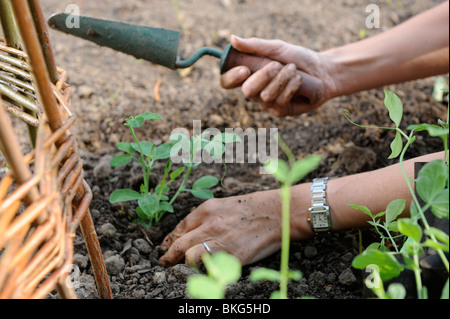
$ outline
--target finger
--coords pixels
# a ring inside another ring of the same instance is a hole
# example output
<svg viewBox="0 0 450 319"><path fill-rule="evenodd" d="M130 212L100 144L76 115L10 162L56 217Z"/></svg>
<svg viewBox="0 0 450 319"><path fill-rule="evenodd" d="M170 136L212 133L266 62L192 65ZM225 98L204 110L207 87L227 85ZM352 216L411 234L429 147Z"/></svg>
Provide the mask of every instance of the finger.
<svg viewBox="0 0 450 319"><path fill-rule="evenodd" d="M245 96L251 99L255 99L261 92L277 75L281 71L283 67L279 62L273 61L261 69L256 72L246 80L242 86L242 91Z"/></svg>
<svg viewBox="0 0 450 319"><path fill-rule="evenodd" d="M244 66L240 66L235 68L231 69L223 74L222 75L220 80L221 82L221 86L226 89L232 89L241 86L242 84L251 74L250 70L246 67Z"/></svg>
<svg viewBox="0 0 450 319"><path fill-rule="evenodd" d="M202 242L201 243L187 250L185 254L185 260L186 264L193 266L197 266L201 264L202 262L202 256L205 254L209 254ZM212 248L210 247L214 247L212 243L213 242L207 242L208 247L210 248L211 252L213 252Z"/></svg>
<svg viewBox="0 0 450 319"><path fill-rule="evenodd" d="M192 231L177 239L171 244L168 250L159 260L161 265L165 267L174 265L178 263L185 257L185 253L192 247L197 245L202 242L208 240L205 236L208 230L203 227L200 227Z"/></svg>
<svg viewBox="0 0 450 319"><path fill-rule="evenodd" d="M293 101L294 97L300 88L302 84L302 79L300 75L295 75L289 82L283 91L278 97L274 104L276 106L272 108L275 112L274 115L278 117L284 117L289 116L296 115L294 108L295 103Z"/></svg>
<svg viewBox="0 0 450 319"><path fill-rule="evenodd" d="M166 236L161 245L161 246L166 247L170 247L174 242L187 233L199 227L202 223L202 218L198 211L194 211L185 218L177 225L173 231Z"/></svg>
<svg viewBox="0 0 450 319"><path fill-rule="evenodd" d="M297 69L295 65L291 63L286 66L280 71L272 82L264 88L260 95L261 101L264 104L273 104L285 90L285 89L290 82L293 77L295 77L295 73Z"/></svg>
<svg viewBox="0 0 450 319"><path fill-rule="evenodd" d="M285 43L280 40L269 40L257 38L241 38L233 34L231 38L231 43L234 48L239 51L246 53L275 58L275 60L279 60L276 57L280 56L281 48L283 48Z"/></svg>

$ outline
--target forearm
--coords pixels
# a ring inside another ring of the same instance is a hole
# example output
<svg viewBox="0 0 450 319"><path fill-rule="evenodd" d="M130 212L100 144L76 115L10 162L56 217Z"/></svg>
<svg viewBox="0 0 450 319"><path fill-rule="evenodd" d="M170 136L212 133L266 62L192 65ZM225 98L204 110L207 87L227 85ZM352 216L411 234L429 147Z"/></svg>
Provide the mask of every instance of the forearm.
<svg viewBox="0 0 450 319"><path fill-rule="evenodd" d="M333 95L340 96L386 85L408 81L436 75L448 73L449 19L448 7L450 3L446 2L425 12L388 31L367 39L323 52L321 54L322 59L330 65L330 72L335 83L336 90Z"/></svg>
<svg viewBox="0 0 450 319"><path fill-rule="evenodd" d="M374 171L348 176L328 181L327 192L327 199L332 215L333 231L342 231L353 228L364 228L369 226L368 222L370 219L367 215L347 205L349 203L369 208L374 214L384 211L390 202L397 199L406 199L406 206L403 216L408 216L409 212L409 207L412 197L399 165L399 163L391 166ZM292 239L297 240L305 239L313 236L310 224L308 220L309 216L308 208L310 205L310 183L296 186L292 189L293 194L292 209L293 213L292 220ZM444 159L444 152L440 152L405 161L404 166L407 176L414 177L414 162L427 162L439 159Z"/></svg>

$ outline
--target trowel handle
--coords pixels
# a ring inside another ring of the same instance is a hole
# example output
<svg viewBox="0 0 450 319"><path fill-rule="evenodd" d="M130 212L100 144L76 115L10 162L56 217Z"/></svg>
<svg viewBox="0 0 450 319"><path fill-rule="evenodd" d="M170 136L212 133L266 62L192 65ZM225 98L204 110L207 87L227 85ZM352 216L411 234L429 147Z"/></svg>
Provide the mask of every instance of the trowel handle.
<svg viewBox="0 0 450 319"><path fill-rule="evenodd" d="M222 60L221 72L223 73L237 66L247 66L253 74L254 73L274 60L269 59L269 58L243 53L234 49L230 44L225 51ZM322 97L324 88L321 80L311 75L297 70L297 74L302 77L302 85L295 95L293 99L310 104L316 104Z"/></svg>

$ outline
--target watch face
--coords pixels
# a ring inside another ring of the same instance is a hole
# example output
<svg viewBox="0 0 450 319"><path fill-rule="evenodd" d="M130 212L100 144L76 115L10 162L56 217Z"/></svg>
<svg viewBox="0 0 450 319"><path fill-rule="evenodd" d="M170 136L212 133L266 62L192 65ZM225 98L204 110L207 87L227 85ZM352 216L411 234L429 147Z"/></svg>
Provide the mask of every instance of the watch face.
<svg viewBox="0 0 450 319"><path fill-rule="evenodd" d="M315 212L317 213L312 212L311 214L312 218L312 223L315 228L329 228L328 219L326 212Z"/></svg>

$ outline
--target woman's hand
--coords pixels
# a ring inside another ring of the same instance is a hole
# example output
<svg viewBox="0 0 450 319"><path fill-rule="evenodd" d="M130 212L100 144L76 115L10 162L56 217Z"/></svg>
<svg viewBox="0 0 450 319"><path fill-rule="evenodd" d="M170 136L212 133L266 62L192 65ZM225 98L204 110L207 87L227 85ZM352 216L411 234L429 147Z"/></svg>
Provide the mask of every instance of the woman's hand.
<svg viewBox="0 0 450 319"><path fill-rule="evenodd" d="M225 251L237 257L243 265L251 264L269 256L281 248L281 204L279 190L272 190L263 192L258 192L247 195L220 199L213 199L204 203L186 217L164 240L161 245L169 248L165 255L161 257L160 262L162 266L169 266L179 263L184 257L187 264L201 264L201 256L207 251L201 242L206 242L212 252ZM297 221L291 223L291 235L292 239L306 238L313 235L310 230L300 234L298 225L302 219L296 213L290 219ZM303 214L306 210L298 210Z"/></svg>
<svg viewBox="0 0 450 319"><path fill-rule="evenodd" d="M232 89L241 86L243 94L249 99L257 101L261 107L276 116L281 117L296 115L312 111L333 97L336 87L330 75L331 64L318 53L303 47L292 45L280 40L265 40L256 38L242 39L233 35L231 42L232 46L237 50L242 52L266 57L275 60L253 74L244 66L236 67L221 75L221 86L226 89ZM302 85L302 80L296 73L297 69L323 80L324 88L323 97L317 104L307 104L293 97Z"/></svg>

